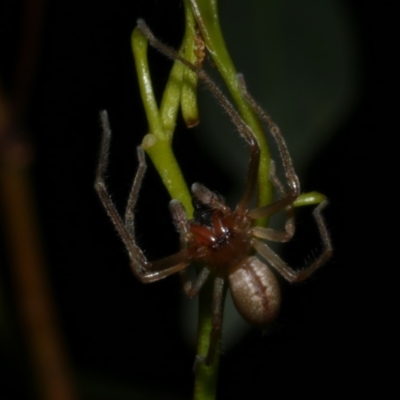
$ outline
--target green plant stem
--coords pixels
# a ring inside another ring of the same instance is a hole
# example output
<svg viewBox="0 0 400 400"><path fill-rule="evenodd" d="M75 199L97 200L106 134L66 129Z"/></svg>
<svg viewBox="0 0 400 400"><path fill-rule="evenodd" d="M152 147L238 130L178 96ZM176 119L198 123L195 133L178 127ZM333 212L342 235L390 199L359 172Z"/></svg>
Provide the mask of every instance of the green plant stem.
<svg viewBox="0 0 400 400"><path fill-rule="evenodd" d="M198 79L196 73L187 68L184 68L182 82L182 92L181 101L182 115L187 127L190 128L196 126L199 122L199 116L197 104L197 83ZM194 64L197 62L195 37L196 33L196 21L192 12L191 9L189 0L184 0L185 18L185 32L180 54L187 60Z"/></svg>
<svg viewBox="0 0 400 400"><path fill-rule="evenodd" d="M270 203L273 198L273 188L269 179L270 154L264 131L256 116L243 96L237 78L237 72L234 66L226 46L222 33L219 21L217 5L217 0L190 0L194 14L206 45L208 51L211 55L242 117L254 134L258 142L261 149L261 156L258 177L258 196L257 203L259 207ZM262 225L266 225L267 220L263 220Z"/></svg>
<svg viewBox="0 0 400 400"><path fill-rule="evenodd" d="M163 95L160 107L160 119L166 133L171 140L175 129L176 122L179 106L182 108L182 115L187 127L191 128L197 125L199 121L199 115L197 103L197 74L187 68L179 61L175 61L170 73ZM192 63L196 63L196 56L194 51L195 45L196 22L190 8L188 0L184 0L185 16L185 32L180 51L180 55ZM145 53L140 55L144 57Z"/></svg>
<svg viewBox="0 0 400 400"><path fill-rule="evenodd" d="M132 46L141 95L149 125L150 133L145 136L142 143L142 147L149 155L172 199L177 199L183 204L189 217L193 214L193 208L189 191L180 168L173 153L171 145L172 139L172 133L165 131L157 105L153 91L150 73L147 60L147 40L137 28L132 32ZM166 120L166 126L170 127L173 123L176 116L177 104L179 104L180 94L176 89L170 88L171 97L164 101L163 110L163 115L168 117Z"/></svg>
<svg viewBox="0 0 400 400"><path fill-rule="evenodd" d="M205 284L200 294L199 305L197 348L197 356L204 358L206 357L210 344L210 336L212 329L212 308L211 306L213 298L213 280L209 279ZM220 357L220 344L219 342L215 350L214 359L210 366L206 366L203 364L199 364L195 371L195 382L193 400L214 400L216 397L218 373ZM226 295L226 290L224 290L223 303L224 303Z"/></svg>
<svg viewBox="0 0 400 400"><path fill-rule="evenodd" d="M179 110L181 100L182 84L184 66L180 63L175 62L171 70L170 75L165 88L161 102L159 114L162 125L169 143L171 143L174 131L175 131L177 115Z"/></svg>

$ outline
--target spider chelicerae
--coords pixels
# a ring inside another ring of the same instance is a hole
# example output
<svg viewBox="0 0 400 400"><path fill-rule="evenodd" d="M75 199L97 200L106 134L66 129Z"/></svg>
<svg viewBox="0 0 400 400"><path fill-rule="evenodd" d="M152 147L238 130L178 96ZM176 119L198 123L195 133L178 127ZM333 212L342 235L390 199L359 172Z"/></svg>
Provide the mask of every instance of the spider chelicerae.
<svg viewBox="0 0 400 400"><path fill-rule="evenodd" d="M243 194L235 208L231 210L222 197L198 183L192 184L193 202L195 209L193 220L188 220L184 207L178 200L171 200L170 209L174 223L180 235L181 249L175 254L157 261L149 261L135 241L134 210L146 168L145 155L141 147L137 148L139 166L128 199L124 217L120 216L108 193L104 178L107 164L111 135L107 112L100 112L103 136L95 186L102 203L128 251L131 268L135 276L143 283L154 282L179 272L182 278L184 292L191 298L199 293L207 279L213 279L212 326L210 345L205 361L208 365L212 362L222 323L224 285L228 283L235 306L244 319L251 324L262 327L268 324L278 313L281 299L279 286L271 267L291 283L305 280L327 261L332 252L331 241L321 212L327 204L326 199L312 211L322 240L322 251L313 262L299 270L291 269L264 241L285 242L291 240L295 231L293 203L300 196L300 186L287 147L279 129L268 114L264 112L247 91L243 77L239 74L238 79L244 98L267 127L277 145L282 163L286 182L282 184L275 171L275 164L271 162L270 179L278 195L277 199L268 205L248 210L256 191L256 183L260 160L260 148L253 133L232 105L204 70L182 58L179 54L156 39L145 23L139 19L138 26L151 45L172 59L177 59L197 74L228 114L250 148L250 160ZM254 225L255 220L272 215L283 210L286 215L285 229L281 231ZM198 260L203 265L194 279L189 275L187 267Z"/></svg>

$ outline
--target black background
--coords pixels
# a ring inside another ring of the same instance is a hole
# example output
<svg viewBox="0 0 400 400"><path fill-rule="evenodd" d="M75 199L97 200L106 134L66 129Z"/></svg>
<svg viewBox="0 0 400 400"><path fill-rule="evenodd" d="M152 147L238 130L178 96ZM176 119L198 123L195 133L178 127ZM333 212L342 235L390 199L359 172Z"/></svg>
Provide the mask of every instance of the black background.
<svg viewBox="0 0 400 400"><path fill-rule="evenodd" d="M178 277L173 277L151 285L141 285L131 274L126 253L92 188L100 141L98 110L108 109L114 134L109 171L109 187L118 208L123 208L137 161L135 150L147 128L135 75L129 40L137 18L144 18L155 34L171 45L178 46L183 29L183 10L179 1L99 1L95 2L53 1L46 6L42 48L25 123L35 150L32 177L54 299L77 385L82 399L123 399L140 389L144 393L129 398L191 398L194 350L183 344L178 312L182 292ZM358 40L362 82L358 103L323 150L313 161L304 185L327 194L331 203L326 215L335 248L334 258L308 283L294 287L283 284L284 298L282 313L274 327L265 336L255 329L250 331L239 344L222 356L219 383L219 399L283 398L290 395L313 397L337 396L346 393L352 396L369 391L373 387L385 388L384 367L377 367L387 331L383 300L390 250L388 243L381 247L382 236L390 237L390 212L382 214L382 208L394 195L394 185L386 185L382 166L389 157L385 150L390 127L384 117L378 125L374 116L386 110L383 98L376 93L381 84L378 55L373 52L378 28L371 23L383 13L381 8L372 9L367 2L347 1ZM139 202L138 222L141 244L151 259L162 257L178 249L167 207L169 198L150 166ZM28 357L16 311L9 273L6 267L2 271L18 352L5 358L7 373L3 375L2 392L9 398L32 398ZM175 150L188 182L200 181L224 194L229 188L230 180L197 150L191 137L180 123L175 134ZM21 8L17 1L3 5L2 71L5 89L11 90ZM312 224L301 224L299 238L282 257L297 266L309 252L301 249L317 249ZM169 61L153 54L158 70L154 71L156 92L161 93L168 74ZM155 389L166 395L152 395Z"/></svg>

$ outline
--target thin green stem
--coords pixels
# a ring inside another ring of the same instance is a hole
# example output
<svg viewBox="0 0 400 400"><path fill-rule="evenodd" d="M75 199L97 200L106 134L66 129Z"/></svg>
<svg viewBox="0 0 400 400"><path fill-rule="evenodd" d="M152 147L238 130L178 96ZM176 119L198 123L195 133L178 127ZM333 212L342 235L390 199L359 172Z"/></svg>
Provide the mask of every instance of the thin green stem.
<svg viewBox="0 0 400 400"><path fill-rule="evenodd" d="M168 131L175 123L177 108L180 98L180 92L176 86L169 89L170 97L164 101L163 109L164 125L161 117L160 112L157 106L152 86L151 78L147 60L147 40L137 28L132 32L132 46L141 95L149 126L150 133L145 136L142 143L142 147L150 157L160 176L172 199L177 199L183 204L189 217L193 214L193 208L191 200L191 196L178 163L173 153L171 145L172 139L172 131L165 132L164 123ZM176 70L173 70L174 74L170 80L175 82L179 86L179 82L176 81Z"/></svg>
<svg viewBox="0 0 400 400"><path fill-rule="evenodd" d="M209 279L205 284L200 294L199 301L198 331L197 344L197 357L203 360L206 359L210 344L210 336L212 329L212 309L211 305L213 300L213 280ZM215 350L214 359L209 367L200 362L196 367L195 372L195 379L193 400L214 400L216 397L218 374L220 357L220 341ZM224 292L223 302L224 302L226 291Z"/></svg>
<svg viewBox="0 0 400 400"><path fill-rule="evenodd" d="M139 83L140 91L148 122L150 132L160 140L167 140L169 139L164 130L161 120L160 115L153 91L150 73L147 58L148 41L136 27L131 35L131 43L134 55L135 65Z"/></svg>
<svg viewBox="0 0 400 400"><path fill-rule="evenodd" d="M166 135L171 143L173 135L175 129L177 116L181 100L182 86L183 72L185 68L181 63L175 62L171 70L163 95L160 107L160 119Z"/></svg>
<svg viewBox="0 0 400 400"><path fill-rule="evenodd" d="M216 0L190 0L194 14L208 50L212 57L243 119L250 128L256 137L261 149L261 157L258 178L258 206L262 206L271 202L273 198L273 189L269 178L270 154L264 131L257 117L243 96L237 78L237 72L234 66L226 46L220 26ZM266 225L266 219L261 224Z"/></svg>
<svg viewBox="0 0 400 400"><path fill-rule="evenodd" d="M184 120L188 128L196 126L199 121L199 116L197 104L197 83L198 79L196 73L187 68L184 68L183 74L181 102L182 114ZM185 59L194 64L197 64L196 43L195 39L196 35L196 21L192 12L191 9L189 0L184 0L185 18L185 32L181 49L181 54Z"/></svg>

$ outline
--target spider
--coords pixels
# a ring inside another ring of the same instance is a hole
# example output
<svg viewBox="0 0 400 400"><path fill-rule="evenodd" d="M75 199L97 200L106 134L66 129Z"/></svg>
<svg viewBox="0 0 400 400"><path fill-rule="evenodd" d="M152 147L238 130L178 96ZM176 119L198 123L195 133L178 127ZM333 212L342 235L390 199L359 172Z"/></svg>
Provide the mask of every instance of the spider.
<svg viewBox="0 0 400 400"><path fill-rule="evenodd" d="M203 69L190 63L173 50L156 39L143 20L138 20L138 26L152 46L172 59L177 59L196 73L227 112L240 134L249 145L250 157L245 188L235 209L228 206L222 197L199 183L194 183L191 188L195 210L193 220L188 220L184 207L178 200L171 200L169 205L173 221L180 235L181 249L175 254L157 261L149 261L135 241L134 210L146 169L145 154L141 147L137 148L139 164L128 199L124 217L120 216L108 193L104 178L107 164L111 135L107 112L100 112L103 135L99 161L96 175L95 188L110 218L129 253L131 269L138 280L144 283L154 282L179 272L182 278L183 288L186 295L192 298L199 293L207 279L213 279L212 324L209 349L205 361L206 365L211 365L222 325L224 285L228 284L235 306L242 317L252 325L264 327L278 315L281 299L279 286L271 267L291 283L305 280L327 261L332 252L330 237L321 212L327 204L326 199L312 211L322 242L322 252L312 263L299 270L291 269L264 241L289 242L295 233L293 202L300 196L300 185L285 142L279 128L254 100L248 92L242 75L238 74L238 81L244 97L253 110L266 125L277 145L286 179L285 186L276 176L275 163L271 162L270 178L279 198L264 207L249 209L256 190L257 175L260 161L260 148L252 132L232 105ZM263 227L254 226L254 221L263 217L268 217L280 211L286 212L285 228L281 231ZM198 260L203 265L194 279L189 276L187 267Z"/></svg>

